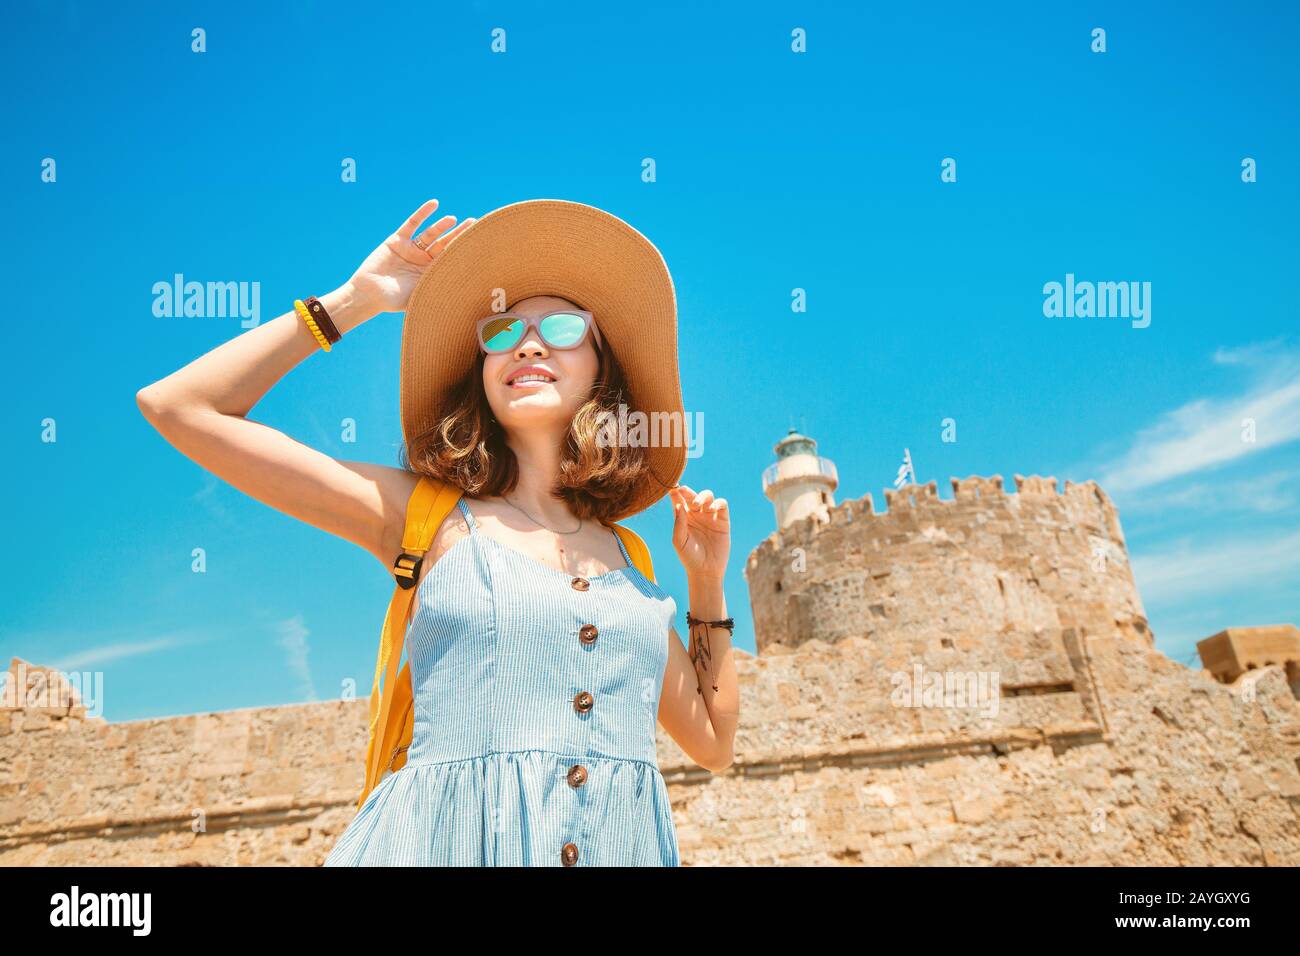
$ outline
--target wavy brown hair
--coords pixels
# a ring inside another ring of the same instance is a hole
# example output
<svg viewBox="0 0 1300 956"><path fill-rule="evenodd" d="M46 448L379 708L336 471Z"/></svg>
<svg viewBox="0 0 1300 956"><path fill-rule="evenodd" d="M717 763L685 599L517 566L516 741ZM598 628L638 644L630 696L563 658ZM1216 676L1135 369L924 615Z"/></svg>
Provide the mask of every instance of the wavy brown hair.
<svg viewBox="0 0 1300 956"><path fill-rule="evenodd" d="M609 524L641 483L648 465L643 447L612 442L603 447L597 442L605 411L617 416L620 403L635 409L622 368L608 347L597 347L599 367L589 397L576 411L566 436L557 483L552 490L552 496L567 503L576 516ZM500 496L514 489L519 476L516 457L506 443L504 429L495 419L483 389L482 372L486 355L480 350L472 367L451 391L441 418L400 450L404 469L455 485L469 496Z"/></svg>

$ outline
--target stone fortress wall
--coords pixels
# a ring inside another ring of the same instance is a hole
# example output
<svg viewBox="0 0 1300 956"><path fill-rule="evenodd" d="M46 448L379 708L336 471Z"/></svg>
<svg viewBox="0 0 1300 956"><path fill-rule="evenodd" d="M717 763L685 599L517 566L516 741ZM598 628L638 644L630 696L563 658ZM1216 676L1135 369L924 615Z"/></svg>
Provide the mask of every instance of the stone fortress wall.
<svg viewBox="0 0 1300 956"><path fill-rule="evenodd" d="M659 728L658 749L685 865L990 865L1135 864L1300 865L1300 633L1293 627L1267 629L1267 651L1251 659L1252 628L1236 629L1215 644L1219 658L1239 662L1220 675L1178 664L1154 649L1113 505L1091 481L1056 493L1054 478L1017 478L1013 496L996 477L953 480L955 500L939 500L934 483L887 492L887 512L874 515L869 496L831 508L825 523L812 516L761 542L746 563L759 654L736 653L743 709L733 766L718 776L696 767ZM111 724L71 706L0 708L0 864L319 865L351 816L361 784L367 710L363 698Z"/></svg>

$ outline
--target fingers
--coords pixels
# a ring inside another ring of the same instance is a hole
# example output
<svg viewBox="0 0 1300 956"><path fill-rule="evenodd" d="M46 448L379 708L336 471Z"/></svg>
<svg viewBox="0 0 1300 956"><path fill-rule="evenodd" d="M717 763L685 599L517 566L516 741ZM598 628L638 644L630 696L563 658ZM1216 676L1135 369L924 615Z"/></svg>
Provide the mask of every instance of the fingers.
<svg viewBox="0 0 1300 956"><path fill-rule="evenodd" d="M420 243L427 252L433 253L439 239L440 234L454 223L456 216L449 214L442 217L418 234Z"/></svg>
<svg viewBox="0 0 1300 956"><path fill-rule="evenodd" d="M453 229L442 235L438 235L455 221L455 216L449 215L439 220L421 233L419 237L427 255L432 259L441 254L449 244L476 220L471 218L460 223Z"/></svg>
<svg viewBox="0 0 1300 956"><path fill-rule="evenodd" d="M420 206L399 228L396 233L399 238L405 240L413 237L418 226L438 206L438 200L430 199Z"/></svg>
<svg viewBox="0 0 1300 956"><path fill-rule="evenodd" d="M696 493L690 486L679 485L669 490L674 496L675 502L686 505L689 510L696 511L702 510L714 497L712 492L707 490Z"/></svg>
<svg viewBox="0 0 1300 956"><path fill-rule="evenodd" d="M674 500L674 510L679 513L687 512L698 513L710 517L725 517L728 513L728 504L725 498L716 498L711 490L706 489L697 493L687 486L680 485L670 490Z"/></svg>

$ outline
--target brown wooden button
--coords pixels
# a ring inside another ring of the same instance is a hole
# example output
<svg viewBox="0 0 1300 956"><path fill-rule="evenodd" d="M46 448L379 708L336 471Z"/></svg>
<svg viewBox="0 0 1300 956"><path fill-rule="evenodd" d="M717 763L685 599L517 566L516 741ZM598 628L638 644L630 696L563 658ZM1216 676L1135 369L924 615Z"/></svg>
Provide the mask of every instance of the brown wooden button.
<svg viewBox="0 0 1300 956"><path fill-rule="evenodd" d="M564 866L571 866L577 863L578 855L578 849L575 843L569 842L564 845L561 852L562 859Z"/></svg>
<svg viewBox="0 0 1300 956"><path fill-rule="evenodd" d="M589 692L583 691L574 697L574 707L577 712L584 713L590 711L594 703L593 697Z"/></svg>
<svg viewBox="0 0 1300 956"><path fill-rule="evenodd" d="M590 582L586 579L582 577L576 577L571 580L571 585L575 590L582 591L587 591L590 586Z"/></svg>
<svg viewBox="0 0 1300 956"><path fill-rule="evenodd" d="M587 771L585 767L579 764L575 764L568 771L567 778L569 785L575 788L582 786L587 781Z"/></svg>
<svg viewBox="0 0 1300 956"><path fill-rule="evenodd" d="M579 635L581 642L588 645L592 644L596 641L598 634L598 629L593 624L585 624L580 628Z"/></svg>

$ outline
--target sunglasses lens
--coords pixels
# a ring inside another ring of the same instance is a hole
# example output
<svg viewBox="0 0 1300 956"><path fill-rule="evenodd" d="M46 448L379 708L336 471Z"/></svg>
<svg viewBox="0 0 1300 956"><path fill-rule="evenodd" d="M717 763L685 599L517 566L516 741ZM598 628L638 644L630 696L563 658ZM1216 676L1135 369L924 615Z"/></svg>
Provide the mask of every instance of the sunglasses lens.
<svg viewBox="0 0 1300 956"><path fill-rule="evenodd" d="M540 329L542 336L550 346L563 348L573 345L581 339L586 325L584 318L576 314L564 313L558 313L546 317L540 324Z"/></svg>
<svg viewBox="0 0 1300 956"><path fill-rule="evenodd" d="M514 347L522 337L525 326L523 319L502 317L502 319L488 323L482 328L481 337L485 348L489 351L495 352L506 351Z"/></svg>

